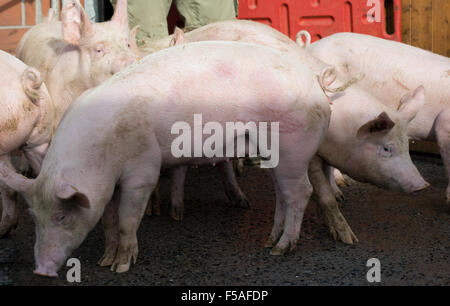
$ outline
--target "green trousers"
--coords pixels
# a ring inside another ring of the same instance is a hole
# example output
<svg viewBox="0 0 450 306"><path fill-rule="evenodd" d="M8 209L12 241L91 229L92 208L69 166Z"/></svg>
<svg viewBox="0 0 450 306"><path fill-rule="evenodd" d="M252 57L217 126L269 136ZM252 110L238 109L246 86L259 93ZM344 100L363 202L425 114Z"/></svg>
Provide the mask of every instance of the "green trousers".
<svg viewBox="0 0 450 306"><path fill-rule="evenodd" d="M173 0L128 0L128 11L130 27L137 25L142 26L137 35L137 39L140 45L148 41L157 40L168 36L167 16ZM186 28L193 29L200 27L212 22L235 19L237 14L238 0L174 0L178 11L184 19ZM110 0L114 7L117 0Z"/></svg>

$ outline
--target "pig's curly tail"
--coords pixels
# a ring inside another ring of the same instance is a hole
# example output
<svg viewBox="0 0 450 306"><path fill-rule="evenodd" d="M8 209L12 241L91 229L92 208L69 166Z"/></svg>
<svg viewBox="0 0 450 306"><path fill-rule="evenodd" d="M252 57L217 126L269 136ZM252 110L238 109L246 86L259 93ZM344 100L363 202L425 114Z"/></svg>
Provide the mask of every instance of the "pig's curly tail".
<svg viewBox="0 0 450 306"><path fill-rule="evenodd" d="M336 88L331 88L330 85L333 84L337 77L336 71L334 67L332 66L328 66L324 68L323 68L318 79L320 85L324 91L324 92L335 93L343 92L344 91L348 88L364 78L365 75L363 73L359 74L358 75L353 77L342 85Z"/></svg>
<svg viewBox="0 0 450 306"><path fill-rule="evenodd" d="M36 69L28 66L22 74L21 79L22 87L25 93L31 100L34 104L38 105L41 98L41 92L40 90L43 83L40 72Z"/></svg>
<svg viewBox="0 0 450 306"><path fill-rule="evenodd" d="M311 44L311 36L309 32L305 30L302 30L298 32L296 36L296 42L300 47L305 48L309 47Z"/></svg>

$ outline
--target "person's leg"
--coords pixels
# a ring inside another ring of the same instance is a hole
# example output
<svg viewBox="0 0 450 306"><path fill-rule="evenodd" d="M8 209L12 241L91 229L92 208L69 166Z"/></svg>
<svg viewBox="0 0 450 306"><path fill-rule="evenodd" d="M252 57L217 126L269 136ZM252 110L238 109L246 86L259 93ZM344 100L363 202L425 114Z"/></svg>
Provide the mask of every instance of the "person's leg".
<svg viewBox="0 0 450 306"><path fill-rule="evenodd" d="M128 1L128 10L130 29L139 24L141 27L137 34L138 45L141 45L147 41L157 40L168 36L167 16L171 6L172 0L135 0L131 1ZM110 0L114 7L117 0Z"/></svg>
<svg viewBox="0 0 450 306"><path fill-rule="evenodd" d="M179 12L185 20L185 27L188 31L205 25L214 22L226 20L231 20L236 18L236 11L235 0L175 0L176 5Z"/></svg>

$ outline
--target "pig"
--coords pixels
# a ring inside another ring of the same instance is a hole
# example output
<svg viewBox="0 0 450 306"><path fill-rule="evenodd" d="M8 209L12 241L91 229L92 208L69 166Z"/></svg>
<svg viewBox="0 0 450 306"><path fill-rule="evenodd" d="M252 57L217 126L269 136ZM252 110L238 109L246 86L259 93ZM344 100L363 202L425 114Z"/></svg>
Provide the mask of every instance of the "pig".
<svg viewBox="0 0 450 306"><path fill-rule="evenodd" d="M430 186L421 176L411 160L408 150L408 137L406 132L410 122L424 103L424 90L421 85L401 98L396 98L395 102L403 101L401 109L394 110L384 105L381 101L358 86L362 76L352 77L337 74L337 88L327 90L335 92L330 97L333 103L330 126L325 139L318 151L318 158L313 159L310 174L310 178L314 188L314 197L322 209L329 228L334 238L350 244L358 241L339 209L337 200L343 200L343 195L332 179L332 167L339 168L356 180L374 184L379 187L414 194ZM290 55L317 74L328 64L313 56L305 48L308 44L300 46L286 36L268 26L250 21L241 20L213 23L185 34L178 29L173 36L156 42L157 48L153 48L153 44L145 46L141 50L144 54L165 45L167 48L181 38L185 43L206 40L220 40L256 43L277 49L287 56ZM178 194L178 200L172 198L172 210L179 214L182 209L182 197ZM268 239L266 246L273 247L276 241L276 236ZM181 185L183 181L176 178L171 179ZM181 186L171 188L175 190L183 190Z"/></svg>
<svg viewBox="0 0 450 306"><path fill-rule="evenodd" d="M341 33L332 35L312 44L308 49L313 55L328 63L335 65L337 70L344 75L363 72L367 76L359 83L360 87L375 96L384 104L393 109L403 108L403 96L417 86L423 85L426 90L426 103L420 110L415 118L408 126L408 136L414 140L420 140L433 141L438 143L444 164L447 170L447 176L450 177L450 124L450 70L450 59L446 57L405 44L361 34L351 33ZM447 203L450 203L450 183L446 189Z"/></svg>
<svg viewBox="0 0 450 306"><path fill-rule="evenodd" d="M145 58L114 76L99 86L83 94L68 110L58 128L43 163L41 172L36 179L24 178L0 163L0 181L23 195L30 207L37 229L35 249L36 274L57 277L57 271L72 251L78 247L102 216L107 238L105 252L100 264L118 272L128 271L132 260L136 261L138 253L137 230L151 192L157 183L161 167L169 168L195 164L211 164L225 161L226 157L218 155L207 157L203 151L199 157L177 156L173 154L174 124L181 121L194 128L195 117L200 114L205 122L217 122L222 128L229 122L267 122L271 141L277 139L279 150L270 155L278 160L272 171L276 188L276 218L271 235L279 241L272 251L280 254L294 249L299 235L302 217L312 191L307 174L309 164L327 131L330 118L330 106L316 75L296 60L274 49L259 45L233 42L199 42L174 47ZM225 135L226 145L247 134L243 131ZM258 143L258 152L266 157L267 149ZM272 123L278 123L278 129L272 129ZM225 146L217 149L225 152Z"/></svg>
<svg viewBox="0 0 450 306"><path fill-rule="evenodd" d="M138 52L135 35L139 27L135 27L130 33L128 26L127 0L119 0L113 17L110 22L98 23L91 23L78 0L65 1L62 11L62 22L57 22L52 9L45 22L35 26L28 31L21 40L17 52L17 57L30 66L37 68L41 73L41 78L47 86L54 105L54 112L56 125L60 121L66 110L75 99L85 91L101 83L114 74L138 59Z"/></svg>
<svg viewBox="0 0 450 306"><path fill-rule="evenodd" d="M39 71L26 65L10 54L0 51L0 69L2 73L0 77L0 159L9 169L14 169L11 163L11 154L15 151L19 150L23 152L35 175L39 173L41 163L49 145L54 129L54 106L45 85L42 81ZM0 193L2 197L2 216L0 224L0 237L6 236L17 224L18 215L15 203L16 193L5 185L0 183Z"/></svg>
<svg viewBox="0 0 450 306"><path fill-rule="evenodd" d="M138 60L138 52L135 35L138 27L130 31L128 25L127 0L118 0L115 12L110 22L96 23L91 22L78 0L71 0L64 3L61 22L56 21L51 9L46 21L31 28L22 38L16 53L18 58L28 65L37 68L41 73L44 81L57 108L57 115L60 120L68 106L80 95L87 90L98 85L122 69Z"/></svg>

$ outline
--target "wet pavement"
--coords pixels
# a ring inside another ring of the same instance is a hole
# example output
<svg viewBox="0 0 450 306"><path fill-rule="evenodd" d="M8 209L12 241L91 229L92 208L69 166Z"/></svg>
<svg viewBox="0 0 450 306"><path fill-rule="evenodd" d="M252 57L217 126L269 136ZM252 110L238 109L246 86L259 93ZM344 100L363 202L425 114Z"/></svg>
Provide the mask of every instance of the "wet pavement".
<svg viewBox="0 0 450 306"><path fill-rule="evenodd" d="M268 171L251 167L246 177L239 178L240 185L252 203L252 208L248 210L233 207L224 194L217 172L211 166L189 170L185 198L185 217L182 223L171 220L163 206L163 216L144 217L138 235L140 252L137 264L127 273L119 275L97 265L97 261L103 253L104 239L100 224L93 230L80 248L72 255L81 261L81 285L314 285L368 285L366 274L369 268L365 266L369 258L378 258L381 263L381 285L450 285L450 209L445 202L446 174L439 158L415 156L414 160L420 171L433 187L415 197L387 191L365 184L356 183L343 189L347 199L340 208L360 242L355 245L347 245L333 240L315 204L310 202L305 216L298 248L294 253L280 257L272 256L263 247L272 225L275 202L274 190ZM34 266L33 258L34 226L29 214L22 212L18 229L9 238L0 240L0 284L27 285L72 285L66 281L67 266L62 268L58 279L46 279L31 274ZM163 176L161 184L162 204L169 201L169 179ZM21 202L21 211L25 210L25 205Z"/></svg>

